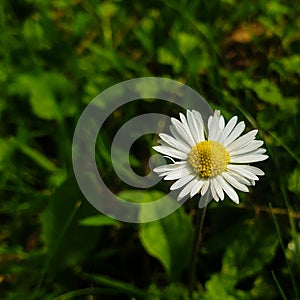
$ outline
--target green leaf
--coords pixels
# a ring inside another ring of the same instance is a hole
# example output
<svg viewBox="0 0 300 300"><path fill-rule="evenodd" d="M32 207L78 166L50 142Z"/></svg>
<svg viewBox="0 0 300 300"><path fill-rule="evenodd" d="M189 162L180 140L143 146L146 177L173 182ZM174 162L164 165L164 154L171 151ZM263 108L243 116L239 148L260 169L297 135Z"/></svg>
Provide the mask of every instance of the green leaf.
<svg viewBox="0 0 300 300"><path fill-rule="evenodd" d="M15 146L24 154L27 156L38 165L44 169L50 172L57 171L58 169L55 165L54 163L41 153L35 149L32 148L14 138L13 137L12 141Z"/></svg>
<svg viewBox="0 0 300 300"><path fill-rule="evenodd" d="M161 48L158 48L158 61L162 64L164 64L172 66L176 72L178 72L182 71L182 63L180 59L173 53L168 49L163 47L159 47Z"/></svg>
<svg viewBox="0 0 300 300"><path fill-rule="evenodd" d="M84 218L79 221L79 224L82 226L87 226L94 227L103 226L107 226L119 224L120 223L116 220L109 217L108 216L99 214L99 215L92 216Z"/></svg>
<svg viewBox="0 0 300 300"><path fill-rule="evenodd" d="M179 50L181 51L183 55L188 56L194 49L199 43L199 39L198 39L193 35L190 34L186 32L176 32L176 34L175 38L177 39L178 45Z"/></svg>
<svg viewBox="0 0 300 300"><path fill-rule="evenodd" d="M140 42L143 46L149 53L153 53L154 48L153 45L154 41L153 40L153 36L152 34L155 23L154 22L149 16L146 17L140 21L140 26L133 29L134 33L137 37Z"/></svg>
<svg viewBox="0 0 300 300"><path fill-rule="evenodd" d="M175 300L173 299L180 300L190 300L188 291L186 287L182 285L177 283L175 285L174 283L169 285L163 289L159 289L156 285L152 285L149 287L146 300Z"/></svg>
<svg viewBox="0 0 300 300"><path fill-rule="evenodd" d="M97 7L96 11L100 18L109 19L116 14L117 14L118 10L118 6L116 4L109 2L104 2L97 6Z"/></svg>
<svg viewBox="0 0 300 300"><path fill-rule="evenodd" d="M222 274L214 274L205 284L206 290L204 293L194 294L193 300L225 300L223 299L230 300L243 300L252 299L249 293L235 288L235 280L229 276Z"/></svg>
<svg viewBox="0 0 300 300"><path fill-rule="evenodd" d="M76 109L75 103L69 101L58 104L57 99L62 97L66 98L67 94L71 87L69 81L61 74L54 72L47 72L49 73L26 74L20 74L16 76L14 82L9 85L9 93L13 95L29 96L30 105L34 114L39 117L46 120L61 120L63 116L73 115Z"/></svg>
<svg viewBox="0 0 300 300"><path fill-rule="evenodd" d="M44 76L44 74L40 74L36 76L29 74L19 74L16 78L14 83L9 88L11 94L27 95L31 96L29 98L30 104L35 115L43 119L49 120L56 119L60 119L60 113L53 93L49 87L49 83Z"/></svg>
<svg viewBox="0 0 300 300"><path fill-rule="evenodd" d="M23 26L23 34L24 36L33 48L37 49L48 48L48 43L49 43L45 37L45 34L43 26L37 21L31 19L27 19L29 20L26 20Z"/></svg>
<svg viewBox="0 0 300 300"><path fill-rule="evenodd" d="M285 57L279 60L279 62L281 62L285 70L288 72L299 74L300 74L300 55L296 54L295 54L287 57Z"/></svg>
<svg viewBox="0 0 300 300"><path fill-rule="evenodd" d="M141 203L145 203L152 202L161 198L165 196L166 195L159 191L150 191L152 192L141 190L124 190L118 194L119 197L127 201L132 202Z"/></svg>
<svg viewBox="0 0 300 300"><path fill-rule="evenodd" d="M262 79L261 81L257 82L252 81L249 87L251 87L256 93L259 98L265 102L268 103L275 105L280 105L280 104L283 100L282 94L281 93L278 87L270 81L266 79Z"/></svg>
<svg viewBox="0 0 300 300"><path fill-rule="evenodd" d="M59 187L64 183L68 176L67 171L66 169L58 169L52 173L51 174L48 181L50 186L54 188Z"/></svg>
<svg viewBox="0 0 300 300"><path fill-rule="evenodd" d="M185 212L183 208L179 208L173 213L167 217L150 223L144 223L140 225L140 239L144 247L149 254L157 258L162 264L171 280L176 279L181 272L187 267L190 259L190 252L192 245L193 229L190 217Z"/></svg>
<svg viewBox="0 0 300 300"><path fill-rule="evenodd" d="M292 173L289 178L288 185L288 189L293 192L299 194L300 192L300 169L298 166Z"/></svg>

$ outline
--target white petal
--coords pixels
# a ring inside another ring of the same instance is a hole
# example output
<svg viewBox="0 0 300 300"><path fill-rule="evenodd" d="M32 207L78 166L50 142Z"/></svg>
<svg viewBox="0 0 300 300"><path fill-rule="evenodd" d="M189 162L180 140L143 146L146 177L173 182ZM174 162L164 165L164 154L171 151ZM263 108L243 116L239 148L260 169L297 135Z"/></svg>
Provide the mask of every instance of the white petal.
<svg viewBox="0 0 300 300"><path fill-rule="evenodd" d="M167 176L163 179L168 180L176 180L182 177L184 177L193 173L193 172L189 167L187 168L182 168L175 170L166 172L160 175L163 176Z"/></svg>
<svg viewBox="0 0 300 300"><path fill-rule="evenodd" d="M227 169L232 171L237 174L252 180L259 180L259 178L253 173L248 169L244 168L244 166L242 165L235 165L229 164L227 167Z"/></svg>
<svg viewBox="0 0 300 300"><path fill-rule="evenodd" d="M223 144L224 139L223 135L223 131L225 126L225 121L223 115L222 117L219 110L217 110L216 112L215 110L215 115L217 118L218 128L213 140L217 141L221 141Z"/></svg>
<svg viewBox="0 0 300 300"><path fill-rule="evenodd" d="M191 175L191 171L189 169L185 168L182 168L177 170L166 172L163 174L160 175L163 176L167 176L163 178L165 179L163 180L176 180L180 178L184 177L188 175Z"/></svg>
<svg viewBox="0 0 300 300"><path fill-rule="evenodd" d="M224 193L222 187L222 183L220 179L221 176L219 175L215 177L215 181L216 181L215 185L216 191L221 201L222 200L223 202L224 198Z"/></svg>
<svg viewBox="0 0 300 300"><path fill-rule="evenodd" d="M255 174L256 175L262 176L266 174L262 171L262 170L258 168L253 166L243 165L243 167L242 165L243 169L248 170L250 172Z"/></svg>
<svg viewBox="0 0 300 300"><path fill-rule="evenodd" d="M240 155L232 157L230 157L230 162L233 163L249 163L261 161L266 160L268 157L268 155L258 154L243 154L245 155Z"/></svg>
<svg viewBox="0 0 300 300"><path fill-rule="evenodd" d="M196 140L193 135L190 128L189 127L187 120L187 119L184 114L180 113L179 115L182 125L184 128L187 134L189 139L193 142L193 146L194 145L197 143Z"/></svg>
<svg viewBox="0 0 300 300"><path fill-rule="evenodd" d="M213 116L212 118L211 116L210 123L208 129L208 140L216 140L216 138L220 131L219 124L219 120L217 116Z"/></svg>
<svg viewBox="0 0 300 300"><path fill-rule="evenodd" d="M211 127L211 123L213 118L213 115L209 116L208 120L208 124L207 128L209 129Z"/></svg>
<svg viewBox="0 0 300 300"><path fill-rule="evenodd" d="M198 206L200 208L202 208L208 205L212 200L213 199L211 193L209 189L207 192L207 193L202 196L201 196Z"/></svg>
<svg viewBox="0 0 300 300"><path fill-rule="evenodd" d="M201 118L200 120L198 116L191 111L187 111L187 119L188 123L191 133L194 138L195 144L199 143L199 142L204 140L204 127L201 115L199 114Z"/></svg>
<svg viewBox="0 0 300 300"><path fill-rule="evenodd" d="M175 170L180 169L186 167L187 167L187 162L183 161L179 161L181 162L176 162L175 164L171 164L163 165L156 167L153 170L154 172L161 173Z"/></svg>
<svg viewBox="0 0 300 300"><path fill-rule="evenodd" d="M252 154L264 154L267 150L263 148L260 148L252 152Z"/></svg>
<svg viewBox="0 0 300 300"><path fill-rule="evenodd" d="M226 148L229 152L230 151L243 147L243 145L247 144L252 140L254 139L258 131L259 130L253 130L249 132L240 137L233 142L229 144L228 142Z"/></svg>
<svg viewBox="0 0 300 300"><path fill-rule="evenodd" d="M238 149L238 148L233 151L232 151L227 148L231 157L234 156L243 154L247 153L252 152L263 145L264 142L262 141L251 141L251 142L242 147ZM231 146L233 144L232 142Z"/></svg>
<svg viewBox="0 0 300 300"><path fill-rule="evenodd" d="M237 126L236 126L225 140L224 145L226 147L241 135L245 128L245 124L243 121L239 123L238 122Z"/></svg>
<svg viewBox="0 0 300 300"><path fill-rule="evenodd" d="M173 128L175 127L171 125L169 128L171 133L174 137L175 139L179 141L186 146L186 147L191 148L191 147L187 141L186 142L186 138L184 138L178 133L176 129Z"/></svg>
<svg viewBox="0 0 300 300"><path fill-rule="evenodd" d="M219 119L219 127L221 131L223 131L225 127L225 121L223 116L221 115Z"/></svg>
<svg viewBox="0 0 300 300"><path fill-rule="evenodd" d="M170 190L175 190L179 188L180 188L185 185L197 176L195 174L191 174L181 178L174 183L170 188Z"/></svg>
<svg viewBox="0 0 300 300"><path fill-rule="evenodd" d="M200 192L200 190L204 183L204 181L200 179L199 179L195 182L194 186L191 191L190 196L191 197L195 196L196 194Z"/></svg>
<svg viewBox="0 0 300 300"><path fill-rule="evenodd" d="M186 161L180 161L176 162L173 162L175 163L159 166L154 169L155 172L160 173L166 173L176 171L178 171L185 168L186 169L190 169L190 166L188 162Z"/></svg>
<svg viewBox="0 0 300 300"><path fill-rule="evenodd" d="M252 185L251 181L252 179L247 178L240 175L240 174L233 171L231 171L227 169L226 172L230 174L230 176L234 178L240 183L244 185L250 186Z"/></svg>
<svg viewBox="0 0 300 300"><path fill-rule="evenodd" d="M231 118L225 127L223 133L224 138L226 138L232 131L237 122L238 118L235 116Z"/></svg>
<svg viewBox="0 0 300 300"><path fill-rule="evenodd" d="M237 193L235 191L225 180L221 175L220 178L219 178L222 185L222 188L225 192L230 198L233 201L238 204L239 202L239 197Z"/></svg>
<svg viewBox="0 0 300 300"><path fill-rule="evenodd" d="M190 152L191 148L186 145L185 143L181 142L181 140L178 140L171 136L167 134L162 133L158 135L162 140L175 149L179 150L183 152L188 153Z"/></svg>
<svg viewBox="0 0 300 300"><path fill-rule="evenodd" d="M249 192L249 190L246 185L243 184L239 182L233 177L231 176L229 172L223 172L222 175L225 180L231 185L237 189L242 191L245 192Z"/></svg>
<svg viewBox="0 0 300 300"><path fill-rule="evenodd" d="M215 116L219 119L221 116L220 110L215 110L214 112L214 116Z"/></svg>
<svg viewBox="0 0 300 300"><path fill-rule="evenodd" d="M193 179L195 180L190 181L182 190L179 194L177 198L178 201L182 200L186 195L190 194L195 184L197 179Z"/></svg>
<svg viewBox="0 0 300 300"><path fill-rule="evenodd" d="M192 147L196 144L195 143L193 139L189 130L187 131L183 124L178 120L174 118L171 118L171 123L172 121L173 126L170 126L170 130L173 135L176 139L184 141L188 146Z"/></svg>
<svg viewBox="0 0 300 300"><path fill-rule="evenodd" d="M179 150L177 150L171 147L165 146L154 146L153 149L163 154L173 157L173 158L182 159L184 160L187 159L187 153L185 153Z"/></svg>
<svg viewBox="0 0 300 300"><path fill-rule="evenodd" d="M172 157L165 155L163 155L163 157L168 159L172 161L173 164L176 164L176 162Z"/></svg>
<svg viewBox="0 0 300 300"><path fill-rule="evenodd" d="M192 112L194 119L198 122L204 127L204 124L202 116L200 112L196 110L192 110Z"/></svg>
<svg viewBox="0 0 300 300"><path fill-rule="evenodd" d="M203 197L209 188L210 184L210 183L209 179L206 179L203 184L201 190L201 194Z"/></svg>
<svg viewBox="0 0 300 300"><path fill-rule="evenodd" d="M217 202L219 202L219 198L216 191L215 184L215 180L213 179L211 179L210 184L211 182L210 187L210 188L212 195L213 199Z"/></svg>

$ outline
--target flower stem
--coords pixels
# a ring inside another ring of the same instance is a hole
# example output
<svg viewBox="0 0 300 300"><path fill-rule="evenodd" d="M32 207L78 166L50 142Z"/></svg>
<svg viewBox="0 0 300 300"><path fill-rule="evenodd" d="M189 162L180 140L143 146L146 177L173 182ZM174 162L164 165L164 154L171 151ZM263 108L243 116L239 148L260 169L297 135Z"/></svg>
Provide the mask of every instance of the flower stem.
<svg viewBox="0 0 300 300"><path fill-rule="evenodd" d="M196 270L198 255L200 244L202 240L203 230L204 221L206 213L207 208L207 204L203 209L204 210L197 209L197 211L195 215L196 221L196 226L194 235L194 239L192 249L190 264L189 271L189 282L188 284L190 298L192 295L192 293L195 287L196 279Z"/></svg>

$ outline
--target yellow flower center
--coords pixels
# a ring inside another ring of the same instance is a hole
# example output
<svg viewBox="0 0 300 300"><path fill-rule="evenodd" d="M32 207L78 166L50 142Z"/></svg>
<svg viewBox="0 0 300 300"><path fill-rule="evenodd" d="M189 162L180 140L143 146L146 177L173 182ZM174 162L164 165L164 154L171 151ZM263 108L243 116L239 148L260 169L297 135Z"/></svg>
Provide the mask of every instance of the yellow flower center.
<svg viewBox="0 0 300 300"><path fill-rule="evenodd" d="M188 161L192 167L194 171L200 175L200 177L205 178L212 177L220 174L225 171L228 164L230 160L230 156L225 147L218 142L209 140L208 141L204 141L197 144L192 148L188 156Z"/></svg>

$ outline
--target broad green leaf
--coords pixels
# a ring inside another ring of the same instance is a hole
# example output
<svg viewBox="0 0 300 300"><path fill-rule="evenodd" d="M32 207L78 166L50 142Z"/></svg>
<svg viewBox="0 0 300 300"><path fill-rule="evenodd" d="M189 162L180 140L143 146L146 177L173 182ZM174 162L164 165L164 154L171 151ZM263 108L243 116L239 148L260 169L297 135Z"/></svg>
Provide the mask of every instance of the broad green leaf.
<svg viewBox="0 0 300 300"><path fill-rule="evenodd" d="M9 87L11 94L30 95L29 99L33 112L40 118L49 120L56 119L60 119L61 116L53 93L49 86L49 82L44 76L44 74L35 75L27 74L21 74L16 77L15 82Z"/></svg>
<svg viewBox="0 0 300 300"><path fill-rule="evenodd" d="M275 84L270 81L266 79L262 79L262 80L258 82L252 81L251 84L248 84L249 88L256 92L257 96L262 100L267 103L269 103L275 105L280 105L283 100L284 100L282 95L279 89Z"/></svg>
<svg viewBox="0 0 300 300"><path fill-rule="evenodd" d="M248 88L252 90L257 94L258 98L265 102L280 108L282 111L292 115L296 114L298 111L298 99L291 97L284 97L281 91L277 85L267 79L263 79L259 81L253 81L248 78L241 78L243 85Z"/></svg>
<svg viewBox="0 0 300 300"><path fill-rule="evenodd" d="M118 221L109 217L105 215L98 214L98 215L87 217L80 220L79 223L82 226L88 226L92 227L105 226L115 225L119 223Z"/></svg>
<svg viewBox="0 0 300 300"><path fill-rule="evenodd" d="M239 71L234 72L230 72L223 70L221 72L227 79L228 84L231 89L237 90L245 87L253 91L257 94L258 98L264 102L270 104L274 106L274 110L280 108L280 110L290 115L295 115L298 111L298 99L293 97L284 97L279 87L271 81L267 79L263 79L259 81L256 81L247 76L248 75L244 73ZM270 114L268 115L274 117L277 119L281 117L276 110L275 114ZM273 64L273 67L278 67L277 64ZM259 111L260 114L264 111Z"/></svg>
<svg viewBox="0 0 300 300"><path fill-rule="evenodd" d="M176 279L182 270L183 271L187 266L190 259L190 252L192 245L193 229L190 217L185 212L182 206L170 215L162 219L148 223L144 223L140 225L140 239L146 251L151 255L157 258L163 265L170 279Z"/></svg>
<svg viewBox="0 0 300 300"><path fill-rule="evenodd" d="M118 194L119 197L125 200L130 202L145 203L151 202L159 199L165 196L166 195L159 191L150 191L152 192L141 190L124 190Z"/></svg>
<svg viewBox="0 0 300 300"><path fill-rule="evenodd" d="M64 99L68 99L66 97L71 88L69 81L61 74L54 72L47 72L49 73L25 74L20 74L16 76L14 82L8 86L10 94L15 95L15 94L25 96L29 95L30 104L35 115L43 119L50 120L61 120L63 116L73 115L75 113L76 109L74 102L66 101L65 100L60 103L56 102L62 95Z"/></svg>

